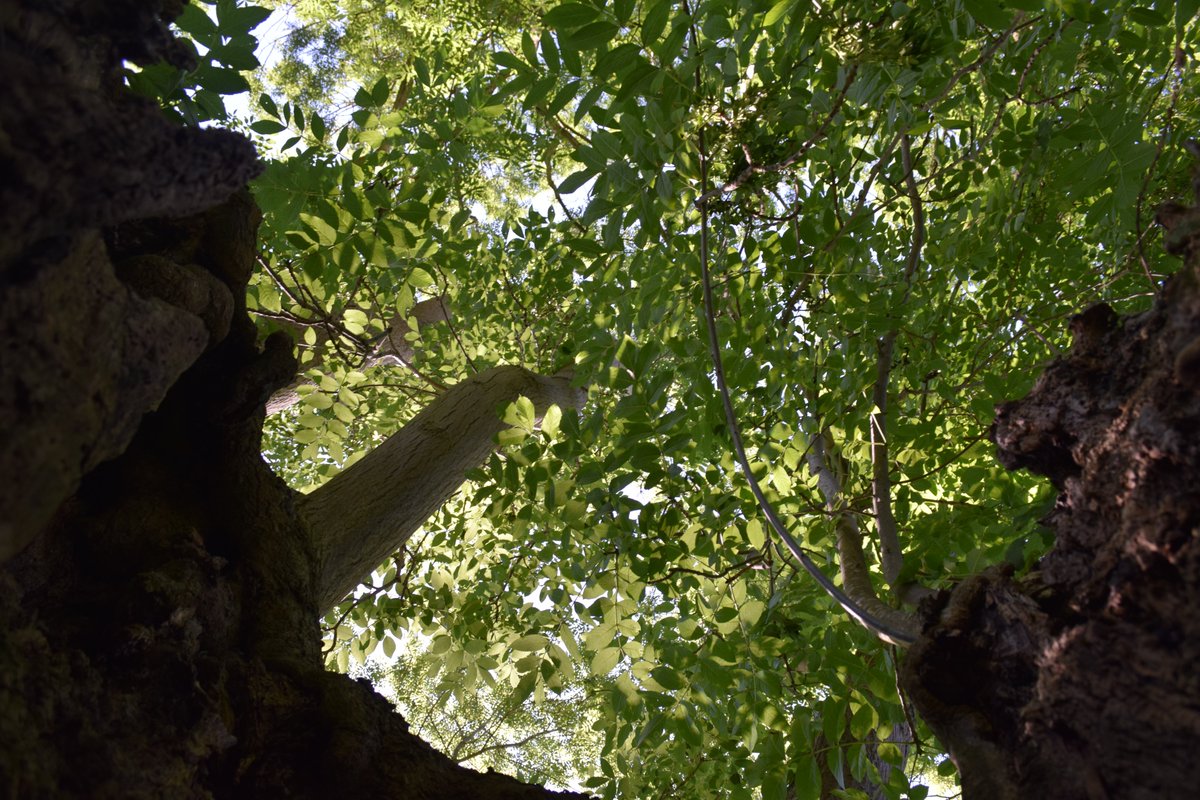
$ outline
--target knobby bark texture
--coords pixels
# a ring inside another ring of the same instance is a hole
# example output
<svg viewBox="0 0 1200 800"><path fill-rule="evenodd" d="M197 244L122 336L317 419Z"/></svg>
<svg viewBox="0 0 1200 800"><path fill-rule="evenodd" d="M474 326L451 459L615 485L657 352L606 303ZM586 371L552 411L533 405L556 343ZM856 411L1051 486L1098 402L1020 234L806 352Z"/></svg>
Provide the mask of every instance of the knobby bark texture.
<svg viewBox="0 0 1200 800"><path fill-rule="evenodd" d="M1019 582L999 570L970 578L931 607L923 636L908 653L902 679L920 712L950 750L960 769L966 800L1052 797L1064 800L1128 800L1195 797L1195 747L1200 736L1200 406L1200 210L1172 206L1160 213L1168 249L1184 258L1184 267L1168 281L1150 311L1121 319L1106 305L1094 307L1073 319L1071 352L1048 368L1027 398L999 406L992 434L1004 465L1046 474L1060 491L1055 510L1043 521L1056 533L1056 543L1035 574Z"/></svg>
<svg viewBox="0 0 1200 800"><path fill-rule="evenodd" d="M0 518L0 798L187 798L230 797L533 798L566 797L501 776L464 770L409 733L403 719L369 685L323 671L318 624L322 564L329 551L299 513L297 497L270 472L258 453L265 400L296 371L290 340L278 335L260 346L242 303L256 252L257 209L241 187L258 168L253 148L231 133L176 129L151 104L128 95L119 82L120 61L185 60L166 27L183 4L165 0L0 0L0 66L6 81L0 101Z"/></svg>

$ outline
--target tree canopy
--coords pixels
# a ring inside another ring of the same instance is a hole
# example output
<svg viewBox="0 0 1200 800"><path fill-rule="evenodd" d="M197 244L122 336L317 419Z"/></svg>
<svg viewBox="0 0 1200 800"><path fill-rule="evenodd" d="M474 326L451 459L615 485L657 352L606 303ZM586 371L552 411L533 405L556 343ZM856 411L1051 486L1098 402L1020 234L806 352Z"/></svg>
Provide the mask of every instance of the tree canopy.
<svg viewBox="0 0 1200 800"><path fill-rule="evenodd" d="M1051 542L1039 523L1053 497L1047 483L997 465L987 435L996 403L1026 393L1043 365L1066 348L1068 317L1100 300L1123 312L1147 307L1166 272L1152 209L1189 185L1182 143L1200 127L1195 59L1197 1L963 0L941 4L765 0L588 0L569 2L307 0L286 5L291 29L274 64L257 72L253 31L270 9L204 0L177 21L203 58L191 73L165 66L131 72L129 82L193 125L215 120L249 132L268 164L252 191L264 214L259 265L247 298L264 334L283 328L297 336L303 379L268 422L263 455L292 486L310 491L353 463L456 382L499 364L568 375L589 393L583 409L537 413L527 400L502 410L510 427L461 492L324 620L331 668L383 672L375 652L390 659L408 721L463 758L510 752L508 760L479 761L533 780L577 781L601 797L808 798L833 785L847 797L925 798L934 772L952 781L952 767L897 693L897 650L845 613L781 545L742 471L730 437L741 433L749 469L798 545L846 591L867 576L880 605L904 615L921 596L1002 561L1025 571ZM220 99L256 87L250 118L234 120ZM451 740L445 721L456 716L475 725ZM521 747L572 753L556 765ZM724 377L709 355L711 318ZM720 397L725 385L732 400L732 428Z"/></svg>

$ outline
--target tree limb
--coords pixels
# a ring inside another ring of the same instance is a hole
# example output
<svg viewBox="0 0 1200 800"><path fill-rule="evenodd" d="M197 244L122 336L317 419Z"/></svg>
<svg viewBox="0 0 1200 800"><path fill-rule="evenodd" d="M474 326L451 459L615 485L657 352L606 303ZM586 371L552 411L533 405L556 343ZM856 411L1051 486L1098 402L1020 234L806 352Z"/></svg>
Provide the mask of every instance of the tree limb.
<svg viewBox="0 0 1200 800"><path fill-rule="evenodd" d="M579 408L586 398L586 391L572 387L567 377L543 377L517 366L499 366L479 374L450 388L417 415L411 422L355 464L312 493L298 498L300 512L312 528L318 551L318 595L321 611L327 610L352 591L366 575L405 542L461 485L468 470L476 467L494 450L494 436L506 427L498 412L522 395L530 399L540 414L553 403L565 408Z"/></svg>
<svg viewBox="0 0 1200 800"><path fill-rule="evenodd" d="M899 580L903 565L903 554L891 505L890 463L887 429L888 386L899 324L894 324L879 341L876 378L873 390L873 400L875 408L870 417L870 434L873 475L872 480L872 499L880 548L882 568L886 582L894 591L899 590ZM905 133L900 141L905 180L913 215L913 236L903 275L905 284L902 298L896 307L904 308L911 293L912 279L919 264L926 233L923 206L915 178L911 152L911 138Z"/></svg>

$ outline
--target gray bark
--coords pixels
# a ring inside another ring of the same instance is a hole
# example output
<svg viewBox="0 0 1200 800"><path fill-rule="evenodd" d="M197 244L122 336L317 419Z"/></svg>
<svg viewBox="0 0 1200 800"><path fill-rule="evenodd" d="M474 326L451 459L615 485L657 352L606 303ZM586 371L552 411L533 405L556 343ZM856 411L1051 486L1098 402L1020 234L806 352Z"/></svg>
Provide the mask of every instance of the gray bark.
<svg viewBox="0 0 1200 800"><path fill-rule="evenodd" d="M415 419L354 465L300 501L300 511L312 529L318 557L318 598L321 611L327 610L353 590L365 576L405 542L462 484L468 470L479 466L494 448L494 436L506 427L499 416L505 405L524 395L541 414L553 403L563 408L578 408L586 398L586 391L571 387L568 377L543 377L517 366L498 366L457 384L421 411Z"/></svg>

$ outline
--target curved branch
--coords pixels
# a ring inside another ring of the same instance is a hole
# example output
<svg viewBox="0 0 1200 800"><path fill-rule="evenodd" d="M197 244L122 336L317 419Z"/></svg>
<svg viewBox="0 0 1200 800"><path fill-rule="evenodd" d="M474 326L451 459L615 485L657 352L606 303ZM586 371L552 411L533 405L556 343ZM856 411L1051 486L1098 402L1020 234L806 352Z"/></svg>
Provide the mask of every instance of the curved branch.
<svg viewBox="0 0 1200 800"><path fill-rule="evenodd" d="M843 501L841 481L830 464L826 434L822 432L813 436L808 454L809 469L818 479L818 486L835 524L836 538L842 584L846 592L862 610L900 635L884 637L898 644L910 644L915 638L916 621L913 616L893 608L878 599L871 581L862 545L862 534L853 515ZM880 633L892 633L880 629ZM911 637L906 641L904 635Z"/></svg>

